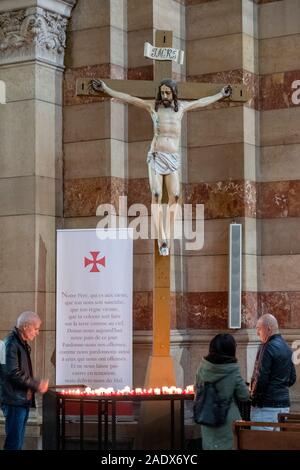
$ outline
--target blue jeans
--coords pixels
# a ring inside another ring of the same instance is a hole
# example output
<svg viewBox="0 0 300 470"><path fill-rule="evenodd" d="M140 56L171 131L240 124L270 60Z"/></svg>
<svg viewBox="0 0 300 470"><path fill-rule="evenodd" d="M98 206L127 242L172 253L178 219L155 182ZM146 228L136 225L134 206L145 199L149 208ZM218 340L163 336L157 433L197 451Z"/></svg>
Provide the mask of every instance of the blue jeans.
<svg viewBox="0 0 300 470"><path fill-rule="evenodd" d="M262 407L264 408L255 407L251 407L251 415L250 417L251 421L272 422L278 422L278 413L288 413L289 411L289 407L280 408ZM280 428L266 427L262 427L256 426L258 427L253 427L250 429L259 430L263 430L274 431L274 428L276 431L280 431Z"/></svg>
<svg viewBox="0 0 300 470"><path fill-rule="evenodd" d="M2 404L1 406L5 419L5 427L6 437L4 445L4 450L21 450L23 445L26 424L28 419L29 411L29 406L16 406L12 405Z"/></svg>

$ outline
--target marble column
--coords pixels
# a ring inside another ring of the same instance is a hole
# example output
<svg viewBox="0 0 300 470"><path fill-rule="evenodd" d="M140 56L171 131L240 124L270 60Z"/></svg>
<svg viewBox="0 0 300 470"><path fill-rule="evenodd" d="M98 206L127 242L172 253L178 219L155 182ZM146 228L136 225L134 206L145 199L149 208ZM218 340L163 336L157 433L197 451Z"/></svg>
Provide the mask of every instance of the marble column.
<svg viewBox="0 0 300 470"><path fill-rule="evenodd" d="M36 310L42 319L42 329L31 350L35 374L50 377L50 383L54 383L54 368L50 361L55 345L55 244L56 228L62 216L62 83L67 23L76 0L0 0L0 79L6 83L6 104L0 107L0 256L1 262L0 285L0 302L2 306L0 314L1 338L14 326L17 316L24 310Z"/></svg>

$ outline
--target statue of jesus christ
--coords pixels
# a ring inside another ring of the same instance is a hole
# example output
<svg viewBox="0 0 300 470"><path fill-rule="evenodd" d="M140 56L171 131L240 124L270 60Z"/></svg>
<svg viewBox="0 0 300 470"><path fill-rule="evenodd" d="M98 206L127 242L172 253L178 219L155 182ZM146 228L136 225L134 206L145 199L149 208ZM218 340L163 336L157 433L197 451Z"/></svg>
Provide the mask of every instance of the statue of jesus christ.
<svg viewBox="0 0 300 470"><path fill-rule="evenodd" d="M232 92L230 85L222 88L220 92L214 95L191 101L184 101L178 100L177 83L171 79L165 79L161 81L156 100L146 100L116 91L107 86L104 81L95 78L91 83L91 88L97 92L103 92L126 103L131 104L144 109L150 113L153 123L154 135L148 153L147 157L149 180L152 197L152 207L156 207L156 225L158 229L158 246L160 254L164 256L169 255L170 240L169 239L170 234L163 222L162 210L163 180L164 178L168 194L168 202L169 208L175 204L175 214L180 196L180 183L179 172L181 161L179 152L181 132L181 124L182 118L185 112L209 105L225 97L229 97Z"/></svg>

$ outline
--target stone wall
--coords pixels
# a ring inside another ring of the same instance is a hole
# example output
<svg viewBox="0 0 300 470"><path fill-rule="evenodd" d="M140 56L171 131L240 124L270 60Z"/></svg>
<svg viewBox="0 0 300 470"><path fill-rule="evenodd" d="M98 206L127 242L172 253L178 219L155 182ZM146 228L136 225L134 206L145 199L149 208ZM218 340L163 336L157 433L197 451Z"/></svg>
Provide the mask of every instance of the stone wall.
<svg viewBox="0 0 300 470"><path fill-rule="evenodd" d="M299 29L296 19L299 6L296 0L265 1L237 0L152 0L144 0L142 9L138 0L112 1L79 0L71 20L67 53L64 93L64 227L96 227L96 207L102 202L115 202L120 194L128 195L128 204L141 202L149 206L150 198L145 157L152 134L152 124L146 113L134 107L127 107L110 99L75 97L75 79L82 76L153 80L153 66L143 55L144 41L153 42L155 29L174 30L174 46L186 50L186 61L184 67L173 66L173 78L195 82L240 83L243 79L252 97L246 105L239 103L221 103L189 113L183 128L182 154L183 160L182 174L184 202L205 204L205 242L202 250L188 252L177 243L172 261L172 303L173 353L177 364L178 382L184 384L192 382L197 362L205 351L210 337L217 332L227 328L228 302L228 228L232 221L243 223L243 267L242 330L235 333L240 344L239 355L245 377L251 374L257 343L254 329L258 315L270 310L278 317L281 328L289 341L297 339L300 323L297 312L299 289L297 270L299 251L297 230L299 222L297 201L299 172L297 155L298 133L297 106L291 103L291 83L298 78L296 53ZM134 273L135 385L143 384L146 362L151 347L153 243L148 241L136 241L134 245Z"/></svg>

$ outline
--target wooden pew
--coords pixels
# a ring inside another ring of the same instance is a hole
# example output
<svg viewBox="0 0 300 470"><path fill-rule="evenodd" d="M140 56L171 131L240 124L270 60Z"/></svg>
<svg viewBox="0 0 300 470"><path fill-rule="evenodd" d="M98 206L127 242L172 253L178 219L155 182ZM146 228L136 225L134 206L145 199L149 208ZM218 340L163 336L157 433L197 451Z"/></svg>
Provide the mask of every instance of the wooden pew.
<svg viewBox="0 0 300 470"><path fill-rule="evenodd" d="M299 412L297 413L294 412L290 413L278 413L278 421L282 423L300 423L300 414Z"/></svg>
<svg viewBox="0 0 300 470"><path fill-rule="evenodd" d="M292 422L294 423L289 422L279 423L244 421L237 421L233 423L233 427L235 442L235 448L239 450L300 450L300 423ZM275 431L259 430L251 429L252 426L264 426L273 427ZM279 427L279 431L286 431L284 432L277 432Z"/></svg>

